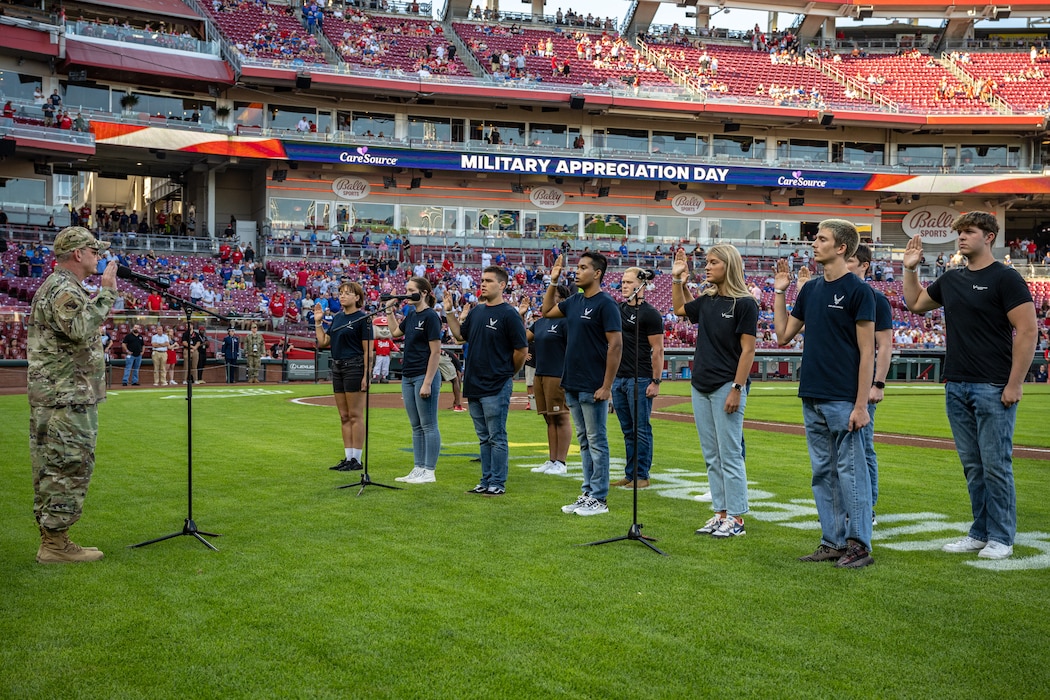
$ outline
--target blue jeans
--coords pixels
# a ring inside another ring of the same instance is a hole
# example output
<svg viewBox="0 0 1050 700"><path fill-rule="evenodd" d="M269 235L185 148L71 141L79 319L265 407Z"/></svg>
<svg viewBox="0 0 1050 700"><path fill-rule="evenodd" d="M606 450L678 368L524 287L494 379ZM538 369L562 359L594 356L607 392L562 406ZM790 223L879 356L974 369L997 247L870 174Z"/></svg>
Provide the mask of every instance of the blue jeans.
<svg viewBox="0 0 1050 700"><path fill-rule="evenodd" d="M984 541L990 540L1012 546L1016 532L1016 498L1012 468L1012 444L1016 415L1016 405L1006 409L1000 401L1004 386L982 383L948 382L945 389L946 411L966 479L974 520L969 532L970 537Z"/></svg>
<svg viewBox="0 0 1050 700"><path fill-rule="evenodd" d="M441 440L438 425L438 407L441 379L440 374L436 373L432 381L430 398L420 398L419 392L426 376L402 377L402 392L403 400L412 430L412 438L414 466L434 471L441 448Z"/></svg>
<svg viewBox="0 0 1050 700"><path fill-rule="evenodd" d="M129 355L125 357L125 367L122 380L122 384L127 384L130 380L134 384L139 383L139 371L142 360L142 356Z"/></svg>
<svg viewBox="0 0 1050 700"><path fill-rule="evenodd" d="M506 428L513 385L513 378L508 378L502 389L495 395L477 398L469 398L468 407L479 441L482 472L480 485L484 486L505 487L509 469L509 452Z"/></svg>
<svg viewBox="0 0 1050 700"><path fill-rule="evenodd" d="M634 401L635 378L617 378L613 382L611 399L624 436L626 452L626 478L634 479L633 469L636 452L638 465L639 479L648 479L652 461L653 449L653 439L650 418L652 406L652 399L646 397L646 390L652 381L651 377L637 378L638 399ZM638 433L636 445L634 437L635 424Z"/></svg>
<svg viewBox="0 0 1050 700"><path fill-rule="evenodd" d="M748 392L741 392L740 405L735 413L727 414L724 409L725 401L732 390L732 382L728 382L714 392L704 393L692 388L692 407L697 431L707 469L713 511L718 512L726 511L729 515L739 516L748 512L747 478L742 447L744 413Z"/></svg>
<svg viewBox="0 0 1050 700"><path fill-rule="evenodd" d="M869 418L869 424L862 429L862 434L864 442L864 452L869 475L869 480L871 487L871 501L873 509L877 502L878 492L878 461L874 446L874 423L877 404L869 403L867 407Z"/></svg>
<svg viewBox="0 0 1050 700"><path fill-rule="evenodd" d="M609 486L609 451L606 426L608 411L608 400L596 401L592 392L565 391L566 402L569 407L576 430L580 450L583 474L582 493L604 501L607 497Z"/></svg>
<svg viewBox="0 0 1050 700"><path fill-rule="evenodd" d="M870 551L872 530L871 519L871 490L864 452L862 430L849 431L849 419L853 406L853 402L818 400L803 398L803 415L812 469L812 488L822 530L822 543L836 549L845 549L847 539L854 539Z"/></svg>

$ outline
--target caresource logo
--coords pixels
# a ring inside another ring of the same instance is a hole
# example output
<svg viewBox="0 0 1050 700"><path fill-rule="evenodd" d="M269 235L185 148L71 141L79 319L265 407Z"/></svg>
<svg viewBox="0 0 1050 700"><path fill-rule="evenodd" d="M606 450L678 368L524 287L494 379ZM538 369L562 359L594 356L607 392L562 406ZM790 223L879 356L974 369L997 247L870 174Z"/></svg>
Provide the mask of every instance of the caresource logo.
<svg viewBox="0 0 1050 700"><path fill-rule="evenodd" d="M824 188L828 185L826 180L820 180L808 179L803 176L805 174L800 170L796 170L791 172L791 177L779 177L776 183L780 186L786 187L809 188Z"/></svg>
<svg viewBox="0 0 1050 700"><path fill-rule="evenodd" d="M946 243L958 239L958 234L950 228L953 222L960 213L955 210L947 207L937 206L924 206L907 213L902 222L902 227L905 233L911 238L920 235L925 242L936 243Z"/></svg>
<svg viewBox="0 0 1050 700"><path fill-rule="evenodd" d="M681 193L672 198L671 203L673 210L683 215L689 216L701 213L706 208L706 201L702 196L690 193Z"/></svg>
<svg viewBox="0 0 1050 700"><path fill-rule="evenodd" d="M396 166L398 161L398 157L380 156L370 154L367 146L358 147L354 152L345 151L340 154L339 161L343 163L355 164L389 166Z"/></svg>
<svg viewBox="0 0 1050 700"><path fill-rule="evenodd" d="M542 209L555 209L561 207L565 200L565 195L563 191L558 188L549 186L541 186L532 188L530 195L530 200L532 204Z"/></svg>
<svg viewBox="0 0 1050 700"><path fill-rule="evenodd" d="M359 200L367 197L370 193L370 185L367 180L358 177L348 176L346 177L340 177L333 181L332 186L332 190L338 197L348 200Z"/></svg>

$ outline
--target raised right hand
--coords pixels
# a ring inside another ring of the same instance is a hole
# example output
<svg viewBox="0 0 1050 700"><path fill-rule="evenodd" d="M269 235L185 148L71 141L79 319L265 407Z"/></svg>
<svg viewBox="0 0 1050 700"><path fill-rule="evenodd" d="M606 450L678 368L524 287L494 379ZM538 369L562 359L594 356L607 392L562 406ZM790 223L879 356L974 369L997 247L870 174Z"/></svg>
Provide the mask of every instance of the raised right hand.
<svg viewBox="0 0 1050 700"><path fill-rule="evenodd" d="M564 254L559 254L552 267L550 272L551 280L551 284L556 284L563 270L564 264Z"/></svg>
<svg viewBox="0 0 1050 700"><path fill-rule="evenodd" d="M790 266L787 259L782 258L777 261L776 270L774 278L774 289L780 291L786 291L791 283L792 279Z"/></svg>
<svg viewBox="0 0 1050 700"><path fill-rule="evenodd" d="M678 279L683 279L689 275L688 264L685 252L683 248L679 248L674 258L671 273L673 278Z"/></svg>
<svg viewBox="0 0 1050 700"><path fill-rule="evenodd" d="M907 242L903 258L903 266L910 268L916 268L922 261L923 251L921 235L916 235Z"/></svg>
<svg viewBox="0 0 1050 700"><path fill-rule="evenodd" d="M118 264L115 259L107 263L107 264L101 277L101 285L107 288L114 289L118 288L116 283Z"/></svg>

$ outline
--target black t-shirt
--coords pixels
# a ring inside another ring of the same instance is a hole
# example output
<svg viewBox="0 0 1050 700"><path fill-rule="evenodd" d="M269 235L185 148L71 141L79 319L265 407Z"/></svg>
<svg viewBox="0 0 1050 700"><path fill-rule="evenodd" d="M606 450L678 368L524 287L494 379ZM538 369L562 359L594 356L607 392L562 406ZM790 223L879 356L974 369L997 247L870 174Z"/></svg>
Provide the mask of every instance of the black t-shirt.
<svg viewBox="0 0 1050 700"><path fill-rule="evenodd" d="M413 377L425 375L430 357L430 342L441 339L441 322L436 312L429 308L418 313L413 307L408 312L399 327L404 335L402 365L402 376L407 377Z"/></svg>
<svg viewBox="0 0 1050 700"><path fill-rule="evenodd" d="M534 335L534 354L536 362L536 374L540 376L561 377L564 368L567 335L566 331L567 325L564 319L538 318L530 328Z"/></svg>
<svg viewBox="0 0 1050 700"><path fill-rule="evenodd" d="M142 354L144 343L144 338L140 335L130 332L123 337L123 342L130 354L134 356L138 356Z"/></svg>
<svg viewBox="0 0 1050 700"><path fill-rule="evenodd" d="M583 392L593 392L601 388L604 382L608 349L607 332L622 332L622 324L618 306L611 296L604 292L599 292L589 298L578 292L559 304L558 308L565 317L568 331L565 359L562 375L562 386L566 391Z"/></svg>
<svg viewBox="0 0 1050 700"><path fill-rule="evenodd" d="M524 325L516 309L505 302L494 306L480 305L472 309L461 325L461 336L470 347L465 360L463 394L469 398L479 398L496 395L515 373L513 358L514 350L527 347Z"/></svg>
<svg viewBox="0 0 1050 700"><path fill-rule="evenodd" d="M373 338L373 328L371 323L365 319L365 314L359 310L348 315L340 311L333 319L329 331L332 358L336 360L346 360L356 358L361 358L365 355L362 343L366 341L370 343Z"/></svg>
<svg viewBox="0 0 1050 700"><path fill-rule="evenodd" d="M944 306L946 339L945 376L946 380L979 383L1004 384L1008 383L1012 362L1013 330L1007 315L1015 307L1033 301L1028 287L1017 271L997 261L980 270L972 271L965 267L947 271L927 288L930 298Z"/></svg>
<svg viewBox="0 0 1050 700"><path fill-rule="evenodd" d="M874 295L870 287L850 272L831 283L821 276L806 284L799 293L791 315L805 323L801 379L798 393L800 397L821 400L854 402L857 396L860 355L857 340L857 322L875 320L875 308ZM873 376L867 380L870 386Z"/></svg>
<svg viewBox="0 0 1050 700"><path fill-rule="evenodd" d="M652 335L663 335L663 322L660 313L649 304L644 301L637 306L630 306L625 301L619 304L623 337L623 346L621 360L616 376L624 378L639 377L648 378L653 376L652 359L652 351L648 337ZM637 375L635 373L635 336L636 328L639 332L637 340L639 351Z"/></svg>
<svg viewBox="0 0 1050 700"><path fill-rule="evenodd" d="M752 296L736 298L720 296L702 295L685 304L686 318L697 325L696 346L694 354L691 384L698 391L709 394L727 383L735 381L736 372L742 350L740 336L745 335L757 336L758 306Z"/></svg>
<svg viewBox="0 0 1050 700"><path fill-rule="evenodd" d="M875 300L875 331L892 330L892 308L886 296L880 291L873 289Z"/></svg>

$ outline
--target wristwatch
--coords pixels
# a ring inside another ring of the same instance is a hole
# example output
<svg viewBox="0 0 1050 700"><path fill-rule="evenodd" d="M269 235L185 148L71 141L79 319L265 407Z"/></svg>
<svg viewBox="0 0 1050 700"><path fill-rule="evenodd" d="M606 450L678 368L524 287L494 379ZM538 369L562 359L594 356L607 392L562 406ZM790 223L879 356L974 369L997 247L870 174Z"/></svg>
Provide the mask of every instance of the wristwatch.
<svg viewBox="0 0 1050 700"><path fill-rule="evenodd" d="M662 378L655 378L651 380L653 384L660 385L662 382Z"/></svg>
<svg viewBox="0 0 1050 700"><path fill-rule="evenodd" d="M731 386L731 389L736 391L741 392L743 391L744 387L742 384L737 383L733 382Z"/></svg>
<svg viewBox="0 0 1050 700"><path fill-rule="evenodd" d="M885 389L885 382L879 381L873 381L873 386L878 389L883 390Z"/></svg>

